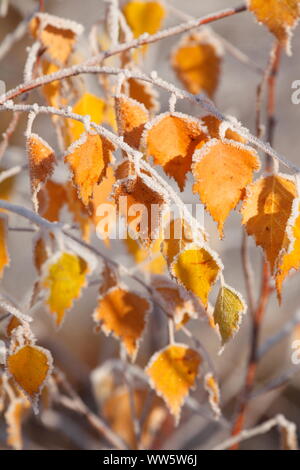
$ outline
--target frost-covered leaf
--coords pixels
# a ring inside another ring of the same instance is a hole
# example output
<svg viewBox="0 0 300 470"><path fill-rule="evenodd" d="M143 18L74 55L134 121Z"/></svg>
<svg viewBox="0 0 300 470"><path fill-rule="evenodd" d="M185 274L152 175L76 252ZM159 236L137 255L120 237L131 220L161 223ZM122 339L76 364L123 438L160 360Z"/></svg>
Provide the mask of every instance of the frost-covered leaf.
<svg viewBox="0 0 300 470"><path fill-rule="evenodd" d="M153 114L159 111L160 105L158 98L159 98L158 93L155 87L150 83L140 80L133 78L127 80L128 89L128 93L131 98L143 104L148 111Z"/></svg>
<svg viewBox="0 0 300 470"><path fill-rule="evenodd" d="M294 199L290 219L287 221L286 234L289 240L287 248L282 250L277 261L276 272L276 287L278 295L279 301L281 298L282 285L284 280L292 269L298 270L300 267L300 202L299 198Z"/></svg>
<svg viewBox="0 0 300 470"><path fill-rule="evenodd" d="M31 400L34 406L36 406L38 398L52 371L52 357L49 351L36 345L27 344L19 347L8 354L6 366L8 372L15 382L25 393Z"/></svg>
<svg viewBox="0 0 300 470"><path fill-rule="evenodd" d="M222 45L218 39L208 30L202 30L204 31L190 34L190 33L183 37L179 43L175 48L172 54L171 60L172 66L178 76L189 92L196 94L203 92L207 93L212 98L218 86L221 70L221 66L223 51Z"/></svg>
<svg viewBox="0 0 300 470"><path fill-rule="evenodd" d="M7 426L7 444L12 447L16 450L20 450L23 448L22 427L22 421L27 412L30 407L30 402L25 398L21 398L17 397L12 400L9 405L5 413L5 418Z"/></svg>
<svg viewBox="0 0 300 470"><path fill-rule="evenodd" d="M195 384L196 378L198 374L201 361L199 354L194 350L182 344L172 344L153 355L146 368L146 373L149 377L151 386L165 401L170 411L174 416L176 423L178 423L182 406L190 390Z"/></svg>
<svg viewBox="0 0 300 470"><path fill-rule="evenodd" d="M121 341L130 357L134 360L137 354L138 348L146 323L147 316L153 308L148 299L134 292L129 291L122 287L113 287L102 297L100 297L98 305L93 315L95 322L100 324L103 331L106 335L112 334Z"/></svg>
<svg viewBox="0 0 300 470"><path fill-rule="evenodd" d="M175 179L182 191L184 189L187 173L191 170L192 156L198 144L206 138L205 130L201 124L201 121L180 113L165 113L158 116L148 123L145 127L141 142L141 149L149 157L153 157L154 163L162 166L167 174Z"/></svg>
<svg viewBox="0 0 300 470"><path fill-rule="evenodd" d="M222 121L218 119L213 115L206 115L202 117L201 116L201 120L205 125L208 131L209 136L213 139L218 139L222 138L221 132ZM225 138L229 140L232 140L246 144L247 143L246 139L237 133L228 128L225 133Z"/></svg>
<svg viewBox="0 0 300 470"><path fill-rule="evenodd" d="M196 151L193 157L194 162L192 169L195 182L193 186L193 192L199 194L201 200L214 219L218 224L219 233L222 238L223 234L223 225L231 210L235 208L244 195L246 186L252 181L254 171L260 170L260 162L257 154L255 150L240 143L229 142L223 142L216 139L212 139L199 150Z"/></svg>
<svg viewBox="0 0 300 470"><path fill-rule="evenodd" d="M125 142L129 144L131 147L138 148L145 123L149 120L149 114L147 110L143 104L139 102L134 99L127 97L126 95L120 94L115 97L115 106L119 132L123 137Z"/></svg>
<svg viewBox="0 0 300 470"><path fill-rule="evenodd" d="M246 230L249 235L253 236L258 246L261 246L270 265L273 273L279 253L287 247L288 239L286 235L287 224L291 214L293 201L296 195L295 183L287 175L274 175L260 178L249 186L247 190L247 195L243 204L241 211L243 219L242 223L246 226Z"/></svg>
<svg viewBox="0 0 300 470"><path fill-rule="evenodd" d="M276 37L285 48L288 54L291 55L291 47L290 43L293 29L295 28L299 20L300 14L300 5L299 0L248 0L248 9L253 12L259 22L265 25Z"/></svg>
<svg viewBox="0 0 300 470"><path fill-rule="evenodd" d="M74 142L67 151L65 157L65 161L69 166L72 172L74 185L78 188L79 195L85 205L89 204L89 200L93 193L94 186L98 183L105 169L105 164L103 155L102 142L100 136L96 134L88 133L90 134L83 134L78 141Z"/></svg>
<svg viewBox="0 0 300 470"><path fill-rule="evenodd" d="M36 134L31 133L31 134L27 136L27 148L29 167L32 195L33 202L36 210L38 209L38 202L37 195L40 190L43 183L52 175L56 161L55 155L53 149L49 146L47 142Z"/></svg>
<svg viewBox="0 0 300 470"><path fill-rule="evenodd" d="M77 38L83 31L83 26L73 21L44 13L37 13L30 22L29 27L30 31L34 38L38 39L46 49L47 54L51 59L60 63L65 63L69 57L72 51Z"/></svg>
<svg viewBox="0 0 300 470"><path fill-rule="evenodd" d="M211 250L208 246L195 243L191 243L186 246L174 259L170 267L170 271L172 275L178 283L196 295L200 299L204 306L206 306L208 302L208 296L223 267L216 253Z"/></svg>
<svg viewBox="0 0 300 470"><path fill-rule="evenodd" d="M215 324L218 326L223 345L231 339L239 329L243 315L246 311L247 307L241 295L231 287L225 285L220 288L214 310L213 316Z"/></svg>
<svg viewBox="0 0 300 470"><path fill-rule="evenodd" d="M73 301L79 297L82 289L86 283L86 275L88 271L88 266L85 260L75 254L67 252L62 253L58 253L44 264L41 285L48 290L46 302L51 314L55 317L56 326L60 326L66 313L73 306Z"/></svg>

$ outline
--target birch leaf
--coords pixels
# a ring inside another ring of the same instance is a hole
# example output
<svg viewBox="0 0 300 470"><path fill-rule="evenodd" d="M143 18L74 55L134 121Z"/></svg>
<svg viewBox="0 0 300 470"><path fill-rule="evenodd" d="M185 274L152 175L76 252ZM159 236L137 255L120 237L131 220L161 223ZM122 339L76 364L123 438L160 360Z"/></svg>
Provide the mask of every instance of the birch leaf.
<svg viewBox="0 0 300 470"><path fill-rule="evenodd" d="M53 150L42 138L37 135L32 133L27 138L27 151L28 155L30 179L31 183L32 195L33 200L36 210L38 209L38 202L37 195L43 183L52 175L56 161L55 155Z"/></svg>
<svg viewBox="0 0 300 470"><path fill-rule="evenodd" d="M246 305L243 299L239 293L232 288L228 286L224 286L220 288L219 293L217 298L213 315L214 321L216 325L218 325L223 345L229 341L235 334L239 329L241 322L242 316L246 311Z"/></svg>
<svg viewBox="0 0 300 470"><path fill-rule="evenodd" d="M210 372L205 375L204 380L204 386L206 391L207 391L209 398L209 403L214 414L216 419L220 419L219 418L221 414L220 405L220 392L218 383L212 373L211 374Z"/></svg>
<svg viewBox="0 0 300 470"><path fill-rule="evenodd" d="M286 233L287 224L292 210L292 204L296 194L295 183L286 175L273 175L275 176L262 177L248 187L247 196L242 207L241 211L243 219L242 223L246 226L246 230L249 235L253 236L258 246L261 245L273 273L278 256L282 249L286 248L288 240Z"/></svg>
<svg viewBox="0 0 300 470"><path fill-rule="evenodd" d="M124 137L124 141L132 147L138 148L145 123L149 120L149 114L147 110L143 104L139 102L134 99L130 98L125 95L120 94L115 97L115 106L118 125L119 130L120 134Z"/></svg>
<svg viewBox="0 0 300 470"><path fill-rule="evenodd" d="M145 152L148 157L152 156L155 164L161 165L170 177L174 178L182 191L184 188L187 173L191 170L192 156L198 144L207 138L200 121L183 114L177 113L165 113L158 116L147 124L141 140L141 149Z"/></svg>
<svg viewBox="0 0 300 470"><path fill-rule="evenodd" d="M293 29L295 28L299 20L300 14L300 5L299 0L248 0L248 9L253 12L258 22L264 24L275 36L285 49L288 55L291 55L291 47L290 43Z"/></svg>
<svg viewBox="0 0 300 470"><path fill-rule="evenodd" d="M44 13L37 13L30 22L29 27L30 31L34 38L38 39L46 49L48 55L52 60L60 62L64 64L70 56L77 38L83 31L83 26L73 21Z"/></svg>
<svg viewBox="0 0 300 470"><path fill-rule="evenodd" d="M195 182L193 186L193 192L199 194L201 200L214 219L218 224L219 233L222 238L223 234L223 229L224 223L231 210L235 208L244 195L245 187L253 180L253 172L260 168L260 162L257 154L254 149L244 146L240 143L226 142L226 143L216 139L212 139L199 150L196 151L193 157L194 163L192 169Z"/></svg>
<svg viewBox="0 0 300 470"><path fill-rule="evenodd" d="M276 269L276 287L279 300L281 300L281 296L282 286L283 282L289 273L293 269L298 270L300 267L300 202L298 198L296 198L293 203L291 215L287 223L287 227L286 232L289 239L288 249L283 249L279 256Z"/></svg>
<svg viewBox="0 0 300 470"><path fill-rule="evenodd" d="M96 323L100 324L103 331L106 335L112 334L122 342L129 356L134 360L137 354L138 348L146 323L146 319L152 308L149 300L142 296L121 287L114 287L107 292L104 297L100 298L97 308L94 312L93 317Z"/></svg>
<svg viewBox="0 0 300 470"><path fill-rule="evenodd" d="M52 357L49 351L36 345L27 344L18 348L12 353L7 356L7 369L9 373L13 378L15 382L25 393L29 397L35 406L40 394L46 382L52 371Z"/></svg>
<svg viewBox="0 0 300 470"><path fill-rule="evenodd" d="M174 259L170 267L170 272L177 282L188 290L195 294L200 299L204 306L206 306L208 302L208 296L211 289L223 268L222 264L215 253L210 250L207 246L202 246L195 243L191 243L186 246Z"/></svg>
<svg viewBox="0 0 300 470"><path fill-rule="evenodd" d="M72 307L73 301L79 297L82 289L86 282L86 276L88 269L87 263L80 257L72 253L65 252L63 253L59 253L47 261L43 267L42 286L48 290L48 296L46 302L51 314L54 315L55 319L56 325L60 326L64 318L66 312Z"/></svg>
<svg viewBox="0 0 300 470"><path fill-rule="evenodd" d="M221 64L223 52L222 43L209 31L205 30L199 33L190 33L183 37L173 52L171 59L172 66L178 77L190 93L197 94L203 92L207 93L212 98L218 86L221 69Z"/></svg>
<svg viewBox="0 0 300 470"><path fill-rule="evenodd" d="M151 386L165 401L177 424L179 421L181 409L186 398L190 390L195 384L196 378L198 374L201 361L199 354L185 345L181 344L173 344L154 354L150 360L146 368L146 373L149 377Z"/></svg>
<svg viewBox="0 0 300 470"><path fill-rule="evenodd" d="M126 20L136 38L145 33L153 34L157 32L160 28L165 15L165 10L162 4L156 1L149 1L131 0L124 5L123 10Z"/></svg>
<svg viewBox="0 0 300 470"><path fill-rule="evenodd" d="M105 168L105 164L103 156L102 142L100 136L96 134L92 134L85 134L77 141L72 144L67 151L65 158L65 162L69 164L73 177L73 182L78 189L79 195L85 205L88 205L89 200L93 193L94 186L98 183Z"/></svg>

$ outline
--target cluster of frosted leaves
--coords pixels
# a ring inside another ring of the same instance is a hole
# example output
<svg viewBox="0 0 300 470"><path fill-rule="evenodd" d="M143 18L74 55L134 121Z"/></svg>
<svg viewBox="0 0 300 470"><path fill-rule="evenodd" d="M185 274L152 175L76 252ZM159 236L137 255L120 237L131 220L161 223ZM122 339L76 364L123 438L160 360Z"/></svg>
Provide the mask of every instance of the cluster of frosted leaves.
<svg viewBox="0 0 300 470"><path fill-rule="evenodd" d="M8 345L5 351L4 357L1 357L0 366L0 412L3 413L6 424L7 444L18 451L23 448L22 426L23 422L31 412L37 413L39 400L42 394L49 388L49 384L53 368L53 360L50 351L40 346L36 345L36 340L27 322L11 314L6 321L5 330L6 341ZM41 404L44 406L43 399Z"/></svg>

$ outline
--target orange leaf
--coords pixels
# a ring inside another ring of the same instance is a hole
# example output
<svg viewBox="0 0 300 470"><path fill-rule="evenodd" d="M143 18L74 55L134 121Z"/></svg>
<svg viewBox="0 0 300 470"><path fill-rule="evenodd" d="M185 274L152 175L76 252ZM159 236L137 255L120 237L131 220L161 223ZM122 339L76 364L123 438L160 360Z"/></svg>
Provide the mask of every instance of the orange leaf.
<svg viewBox="0 0 300 470"><path fill-rule="evenodd" d="M287 248L282 250L280 254L277 262L276 273L276 284L277 292L279 300L281 300L281 294L283 281L292 269L298 270L300 267L300 202L298 198L296 198L293 203L291 215L287 223L286 231L289 241Z"/></svg>
<svg viewBox="0 0 300 470"><path fill-rule="evenodd" d="M207 127L208 133L211 138L219 139L222 137L220 133L220 127L222 123L222 121L218 119L213 115L207 115L202 117L201 116L201 120L205 125ZM241 136L236 132L232 131L230 128L226 130L225 134L225 138L229 140L233 140L246 144L247 142L245 138Z"/></svg>
<svg viewBox="0 0 300 470"><path fill-rule="evenodd" d="M150 247L142 246L128 234L124 241L129 252L133 257L137 265L141 265L141 270L155 274L159 274L166 270L166 263L164 259L160 252L160 248L162 240L163 239L159 238L152 243Z"/></svg>
<svg viewBox="0 0 300 470"><path fill-rule="evenodd" d="M171 264L175 256L179 254L185 247L189 243L193 242L193 236L191 228L187 222L183 219L178 218L176 219L172 219L168 224L167 222L164 231L164 239L161 248L163 254L166 260L169 265Z"/></svg>
<svg viewBox="0 0 300 470"><path fill-rule="evenodd" d="M8 252L7 243L7 217L3 214L1 214L0 217L0 278L3 276L4 268L10 264L10 260Z"/></svg>
<svg viewBox="0 0 300 470"><path fill-rule="evenodd" d="M286 247L287 241L286 230L288 221L292 211L292 204L296 194L295 183L286 175L276 175L263 178L263 177L250 185L247 191L247 196L242 207L241 211L243 219L242 222L246 227L247 234L254 237L257 245L262 247L273 272L275 267L276 261L282 249Z"/></svg>
<svg viewBox="0 0 300 470"><path fill-rule="evenodd" d="M232 141L224 142L216 139L212 139L199 150L196 151L193 157L194 163L192 169L195 181L193 188L193 192L199 194L201 200L214 219L218 224L219 233L222 238L223 235L223 225L231 210L235 208L244 195L245 188L252 180L254 171L257 171L260 167L260 163L257 154L254 149Z"/></svg>
<svg viewBox="0 0 300 470"><path fill-rule="evenodd" d="M39 214L48 220L52 222L59 221L59 215L62 208L67 202L67 197L65 188L63 184L50 180L48 180L45 185L42 189L38 194L38 200Z"/></svg>
<svg viewBox="0 0 300 470"><path fill-rule="evenodd" d="M124 141L132 147L138 148L145 123L149 120L149 114L147 110L143 104L139 102L134 99L128 97L125 95L121 94L115 97L115 106L116 112L119 131L120 135L124 136Z"/></svg>
<svg viewBox="0 0 300 470"><path fill-rule="evenodd" d="M210 31L204 31L202 32L189 34L183 37L172 54L171 60L173 68L182 82L190 93L197 94L201 92L205 92L211 97L213 97L219 82L221 62L223 51L222 44L214 37Z"/></svg>
<svg viewBox="0 0 300 470"><path fill-rule="evenodd" d="M146 125L141 142L141 149L145 152L148 157L152 156L155 164L161 165L167 174L175 179L182 191L185 185L186 175L191 170L192 156L197 145L207 137L201 125L201 121L179 113L165 113L158 116Z"/></svg>
<svg viewBox="0 0 300 470"><path fill-rule="evenodd" d="M131 292L121 287L116 287L109 290L104 297L99 299L99 303L93 315L95 322L99 322L103 331L106 335L112 334L122 342L129 356L134 360L137 354L138 346L146 324L146 318L152 308L149 300L133 292Z"/></svg>
<svg viewBox="0 0 300 470"><path fill-rule="evenodd" d="M54 165L56 164L56 160L53 149L40 137L38 135L31 133L27 138L27 149L29 164L29 168L33 201L36 209L38 208L38 202L37 195L42 185L52 174L54 170Z"/></svg>
<svg viewBox="0 0 300 470"><path fill-rule="evenodd" d="M22 429L22 420L27 411L30 406L29 402L24 398L16 398L11 401L5 414L5 418L7 425L7 444L11 446L16 450L20 450L23 448Z"/></svg>
<svg viewBox="0 0 300 470"><path fill-rule="evenodd" d="M16 383L32 401L34 406L36 406L38 398L44 386L52 371L52 357L49 351L43 348L33 345L29 345L22 346L18 348L12 353L7 356L7 369L9 373L13 378Z"/></svg>
<svg viewBox="0 0 300 470"><path fill-rule="evenodd" d="M77 141L70 146L65 156L65 162L68 163L73 174L73 181L78 189L79 195L85 205L89 204L89 200L93 193L94 185L98 184L105 167L103 156L102 143L100 136L88 133L90 134L85 134Z"/></svg>
<svg viewBox="0 0 300 470"><path fill-rule="evenodd" d="M65 63L69 57L73 49L73 47L77 38L83 31L83 27L79 24L73 21L65 19L45 13L37 13L30 22L29 27L33 37L41 41L42 45L46 48L47 53L52 60Z"/></svg>
<svg viewBox="0 0 300 470"><path fill-rule="evenodd" d="M99 184L95 185L93 189L93 193L90 204L93 222L96 227L96 232L99 238L104 240L109 245L109 237L116 224L115 215L115 211L116 205L114 201L109 199L113 191L113 186L116 181L112 167L109 166L106 171L106 175Z"/></svg>
<svg viewBox="0 0 300 470"><path fill-rule="evenodd" d="M128 89L128 93L131 98L143 104L148 111L153 114L159 111L160 105L158 99L158 95L157 91L152 84L144 81L133 78L127 79Z"/></svg>
<svg viewBox="0 0 300 470"><path fill-rule="evenodd" d="M258 22L264 24L276 37L279 41L286 49L287 54L291 56L291 49L290 42L292 35L292 31L297 25L300 15L300 5L299 0L248 0L249 10L253 12Z"/></svg>
<svg viewBox="0 0 300 470"><path fill-rule="evenodd" d="M146 368L146 373L149 377L152 388L164 399L170 411L175 418L176 424L178 423L182 406L187 395L195 383L201 361L199 354L195 351L182 344L172 344L152 356Z"/></svg>

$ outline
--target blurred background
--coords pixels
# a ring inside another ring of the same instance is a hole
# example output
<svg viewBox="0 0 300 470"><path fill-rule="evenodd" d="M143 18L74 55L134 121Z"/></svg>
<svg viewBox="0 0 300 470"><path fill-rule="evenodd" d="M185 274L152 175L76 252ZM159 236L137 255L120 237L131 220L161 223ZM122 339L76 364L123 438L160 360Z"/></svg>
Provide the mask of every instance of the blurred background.
<svg viewBox="0 0 300 470"><path fill-rule="evenodd" d="M203 404L203 416L185 407L179 427L175 429L169 425L160 446L171 449L209 449L228 436L238 393L244 381L249 345L249 319L246 314L239 332L220 357L218 353L220 341L205 322L192 321L190 328L206 347L218 372L224 416L219 423L207 417L207 411ZM56 332L52 320L42 308L36 312L34 326L39 344L50 349L55 359L84 399L96 410L96 400L91 391L90 375L94 369L104 364L107 359L120 357L118 344L113 338L94 333L91 315L96 304L97 287L89 287L66 318L62 328ZM250 427L271 417L280 412L300 426L300 380L297 367L291 363L292 341L300 338L300 327L295 326L262 360L257 375L255 391L258 396L251 401L248 409L246 427ZM283 54L276 91L277 109L277 123L273 147L294 163L300 165L299 145L300 105L291 104L292 82L300 79L300 27L294 33L292 44L293 56L289 57ZM255 134L255 109L256 89L262 77L258 73L225 51L220 82L215 98L216 105L224 113L234 116ZM45 418L31 417L24 424L25 448L105 448L87 428L83 434L78 422L71 413L65 417L64 428L56 413ZM211 26L214 31L241 50L260 68L266 68L274 39L266 28L258 25L252 13L244 12L233 17L215 22ZM32 234L9 232L10 267L6 270L2 285L4 290L21 304L26 306L36 275L32 262ZM240 214L235 211L225 223L225 239L219 240L215 223L205 214L205 226L210 236L210 244L220 255L224 264L226 281L246 296L241 259L242 232ZM105 2L100 0L45 0L46 12L74 20L85 25L85 36L79 44L80 55L87 57L90 53L87 35L95 21L103 18ZM299 287L299 275L294 275L284 285L281 307L273 293L263 324L260 340L260 345L285 326L300 308ZM22 82L27 47L33 42L27 33L0 62L0 79L5 81L8 90ZM151 46L144 63L144 71L157 70L159 76L182 88L170 66L170 52L180 38L172 37ZM149 322L137 362L141 367L146 364L152 352L164 346L167 335L167 325L157 312ZM17 27L18 23L36 7L37 2L29 0L12 0L6 17L0 19L0 42ZM183 1L169 0L169 4L192 16L199 17L212 12L239 4L238 0ZM3 161L5 168L24 163L26 159L24 135L26 120L22 117ZM278 433L274 430L267 434L247 441L240 446L244 449L278 449ZM16 177L13 201L31 206L28 174ZM113 241L111 250L107 250L99 239L93 238L95 245L129 267L134 265L134 261L119 243ZM255 273L256 291L258 297L261 265L261 252L250 239L250 256ZM55 134L47 117L41 117L37 126L39 133L57 150ZM258 393L268 384L283 374L292 375L288 383L267 393ZM204 114L200 108L180 100L175 109L196 116ZM165 28L183 21L170 10L164 24ZM188 184L182 198L188 203L199 202L191 191L191 184ZM11 118L10 113L1 112L0 133L4 132ZM160 91L161 112L168 110L168 95ZM94 92L102 94L93 77L88 77ZM32 93L29 102L42 102L42 97L37 93ZM10 225L24 225L24 221L11 216ZM4 441L5 426L2 422L0 429L0 440ZM194 397L203 402L201 391L195 391ZM179 332L178 340L185 341Z"/></svg>

